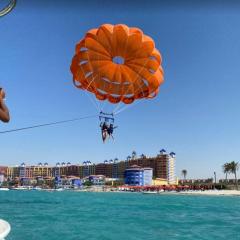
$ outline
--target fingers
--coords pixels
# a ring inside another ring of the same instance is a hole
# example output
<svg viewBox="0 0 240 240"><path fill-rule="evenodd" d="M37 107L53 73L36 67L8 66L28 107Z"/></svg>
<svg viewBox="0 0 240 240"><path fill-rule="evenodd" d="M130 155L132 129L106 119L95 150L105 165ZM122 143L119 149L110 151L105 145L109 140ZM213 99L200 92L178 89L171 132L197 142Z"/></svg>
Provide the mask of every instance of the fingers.
<svg viewBox="0 0 240 240"><path fill-rule="evenodd" d="M5 98L5 94L6 95L4 90L2 89L4 88L0 88L0 98L3 99Z"/></svg>

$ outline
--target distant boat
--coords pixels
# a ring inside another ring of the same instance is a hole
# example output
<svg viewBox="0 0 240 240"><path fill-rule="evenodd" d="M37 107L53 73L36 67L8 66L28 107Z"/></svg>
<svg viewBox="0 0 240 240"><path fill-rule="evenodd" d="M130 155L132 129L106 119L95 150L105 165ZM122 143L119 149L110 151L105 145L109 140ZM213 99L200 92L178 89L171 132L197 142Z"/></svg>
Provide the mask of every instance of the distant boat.
<svg viewBox="0 0 240 240"><path fill-rule="evenodd" d="M32 188L28 186L20 186L11 188L13 190L31 190Z"/></svg>
<svg viewBox="0 0 240 240"><path fill-rule="evenodd" d="M146 194L158 194L158 192L156 191L144 191L141 193Z"/></svg>
<svg viewBox="0 0 240 240"><path fill-rule="evenodd" d="M164 190L159 190L161 191L144 191L141 193L146 194L160 194L164 192Z"/></svg>
<svg viewBox="0 0 240 240"><path fill-rule="evenodd" d="M9 191L9 188L3 188L5 187L1 188L0 187L0 191Z"/></svg>
<svg viewBox="0 0 240 240"><path fill-rule="evenodd" d="M56 188L55 191L63 191L65 189L61 188Z"/></svg>
<svg viewBox="0 0 240 240"><path fill-rule="evenodd" d="M35 187L31 190L36 190L41 191L42 189L43 188L37 186Z"/></svg>
<svg viewBox="0 0 240 240"><path fill-rule="evenodd" d="M4 240L4 239L9 233L11 229L10 225L7 221L0 219L0 240Z"/></svg>

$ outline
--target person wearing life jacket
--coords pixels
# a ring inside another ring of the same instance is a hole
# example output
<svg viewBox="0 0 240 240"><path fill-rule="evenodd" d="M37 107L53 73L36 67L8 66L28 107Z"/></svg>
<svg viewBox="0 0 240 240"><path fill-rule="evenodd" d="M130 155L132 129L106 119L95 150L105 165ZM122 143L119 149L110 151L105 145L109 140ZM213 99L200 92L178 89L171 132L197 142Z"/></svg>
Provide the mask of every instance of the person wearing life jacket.
<svg viewBox="0 0 240 240"><path fill-rule="evenodd" d="M104 121L105 122L101 122L100 127L101 127L102 137L103 142L105 142L107 138L108 134L108 124Z"/></svg>
<svg viewBox="0 0 240 240"><path fill-rule="evenodd" d="M107 129L108 136L111 137L112 137L113 141L114 140L113 133L114 129L118 127L116 126L115 126L111 123Z"/></svg>

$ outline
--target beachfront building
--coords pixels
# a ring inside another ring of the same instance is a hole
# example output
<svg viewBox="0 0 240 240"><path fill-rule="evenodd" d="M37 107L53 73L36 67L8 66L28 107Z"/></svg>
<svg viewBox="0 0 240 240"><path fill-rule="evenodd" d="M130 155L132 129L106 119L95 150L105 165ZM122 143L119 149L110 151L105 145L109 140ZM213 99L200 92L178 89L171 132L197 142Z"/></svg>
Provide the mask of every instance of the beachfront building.
<svg viewBox="0 0 240 240"><path fill-rule="evenodd" d="M44 178L48 178L53 177L53 167L49 166L47 163L41 164L43 163L39 163L37 166L33 166L29 167L31 168L33 173L32 174L32 178L40 177Z"/></svg>
<svg viewBox="0 0 240 240"><path fill-rule="evenodd" d="M3 166L0 166L0 185L6 180L7 172L7 167Z"/></svg>
<svg viewBox="0 0 240 240"><path fill-rule="evenodd" d="M103 175L90 175L88 178L89 181L94 185L103 185L105 182L105 176Z"/></svg>
<svg viewBox="0 0 240 240"><path fill-rule="evenodd" d="M143 168L143 186L148 186L152 185L153 173L153 169L151 168Z"/></svg>
<svg viewBox="0 0 240 240"><path fill-rule="evenodd" d="M80 176L79 171L80 173L80 169L79 165L75 165L70 163L71 162L68 162L66 168L65 166L66 170L66 176L73 176L78 177Z"/></svg>
<svg viewBox="0 0 240 240"><path fill-rule="evenodd" d="M20 174L19 170L20 170L18 166L14 166L16 167L7 167L7 177L6 175L7 179L12 179L10 180L14 179L19 178L19 172Z"/></svg>
<svg viewBox="0 0 240 240"><path fill-rule="evenodd" d="M1 186L5 179L4 174L0 172L0 186Z"/></svg>
<svg viewBox="0 0 240 240"><path fill-rule="evenodd" d="M73 188L80 188L82 186L82 182L81 179L77 178L71 178L70 181L71 186L73 186Z"/></svg>
<svg viewBox="0 0 240 240"><path fill-rule="evenodd" d="M152 185L155 186L159 186L168 185L168 180L163 178L156 178L152 180Z"/></svg>
<svg viewBox="0 0 240 240"><path fill-rule="evenodd" d="M219 179L219 183L222 184L231 185L235 185L236 184L236 180L234 179ZM237 183L240 184L240 179L237 179Z"/></svg>
<svg viewBox="0 0 240 240"><path fill-rule="evenodd" d="M70 162L64 163L64 162L60 164L59 162L57 163L56 164L54 168L53 166L53 177L60 177L72 176L79 177L81 169L80 171L81 166L79 165L71 164Z"/></svg>
<svg viewBox="0 0 240 240"><path fill-rule="evenodd" d="M53 168L46 163L42 164L42 162L35 166L28 166L24 164L14 167L6 167L5 172L5 177L8 179L19 179L23 178L34 179L50 180L58 177L63 179L69 176L74 176L82 179L88 177L92 175L101 175L115 180L120 179L124 179L125 175L124 174L126 169L129 169L131 166L136 165L140 168L151 169L149 172L153 179L161 179L161 181L165 181L169 184L175 184L177 183L175 175L175 164L176 158L174 153L167 154L165 150L161 150L157 156L153 157L148 157L143 154L139 157L136 156L136 154L129 156L124 160L120 161L116 158L113 160L106 160L102 163L94 164L89 161L84 161L81 165L72 164L69 162L58 162ZM150 185L150 180L148 180L148 184L146 183L142 183L145 184ZM147 170L145 172L147 175Z"/></svg>
<svg viewBox="0 0 240 240"><path fill-rule="evenodd" d="M56 163L55 167L53 167L53 177L56 177L54 178L59 177L61 176L60 166L60 163L58 163L60 162Z"/></svg>
<svg viewBox="0 0 240 240"><path fill-rule="evenodd" d="M169 158L168 154L161 154L154 157L148 157L144 156L139 158L129 159L129 158L125 161L125 165L126 169L131 166L136 165L137 165L143 168L149 167L153 169L153 177L156 178L162 178L167 179L168 173L168 162ZM118 173L121 175L122 175L122 173Z"/></svg>
<svg viewBox="0 0 240 240"><path fill-rule="evenodd" d="M143 186L143 169L136 165L132 166L132 167L125 170L125 184L133 186Z"/></svg>
<svg viewBox="0 0 240 240"><path fill-rule="evenodd" d="M151 168L142 168L136 165L133 165L133 166L125 170L125 184L133 186L143 186L152 185L152 177L153 169Z"/></svg>
<svg viewBox="0 0 240 240"><path fill-rule="evenodd" d="M95 164L94 164L90 161L84 161L82 165L79 165L78 174L80 178L84 178L90 176L90 175L94 175L96 174L95 169Z"/></svg>
<svg viewBox="0 0 240 240"><path fill-rule="evenodd" d="M168 156L167 167L167 178L168 184L176 184L175 168L175 153L171 152Z"/></svg>
<svg viewBox="0 0 240 240"><path fill-rule="evenodd" d="M104 163L101 163L97 164L95 169L96 173L94 174L99 175L103 175L109 177L111 177L106 175L107 172L106 167L108 163L107 164L107 160L105 160Z"/></svg>
<svg viewBox="0 0 240 240"><path fill-rule="evenodd" d="M160 154L155 157L148 157L143 154L138 158L135 155L134 157L128 156L125 161L120 161L114 162L105 160L104 162L96 165L96 174L100 175L104 175L108 178L118 178L123 179L125 170L130 168L131 166L136 165L142 168L152 168L152 174L154 179L158 178L161 179L165 179L168 185L169 184L176 184L175 169L175 155L173 152L169 154L167 154L165 150L164 151L160 151Z"/></svg>
<svg viewBox="0 0 240 240"><path fill-rule="evenodd" d="M28 166L24 163L22 163L19 168L19 177L20 179L25 178L31 179L42 178L48 178L53 176L53 168L47 165L49 164L46 163L43 164L39 162L37 166Z"/></svg>
<svg viewBox="0 0 240 240"><path fill-rule="evenodd" d="M119 176L119 166L118 159L114 159L116 160L106 160L102 163L96 165L95 172L96 170L96 175L104 175L109 178L118 178ZM125 169L123 169L123 171L124 172ZM122 176L123 174L122 172Z"/></svg>
<svg viewBox="0 0 240 240"><path fill-rule="evenodd" d="M119 175L118 177L118 160L119 159L115 158L112 163L113 167L112 168L112 178L114 179L118 179Z"/></svg>
<svg viewBox="0 0 240 240"><path fill-rule="evenodd" d="M213 178L209 178L207 179L180 179L179 182L180 185L195 185L208 184L212 185L213 183Z"/></svg>
<svg viewBox="0 0 240 240"><path fill-rule="evenodd" d="M25 163L22 163L19 168L19 178L21 179L26 177L26 167Z"/></svg>

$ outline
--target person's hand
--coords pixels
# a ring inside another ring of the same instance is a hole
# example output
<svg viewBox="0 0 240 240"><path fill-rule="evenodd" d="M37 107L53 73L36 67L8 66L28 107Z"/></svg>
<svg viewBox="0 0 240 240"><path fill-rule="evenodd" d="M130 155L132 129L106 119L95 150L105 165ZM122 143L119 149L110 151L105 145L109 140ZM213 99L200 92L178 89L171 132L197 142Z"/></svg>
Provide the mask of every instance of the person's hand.
<svg viewBox="0 0 240 240"><path fill-rule="evenodd" d="M0 89L0 99L4 99L6 95L4 90L1 88Z"/></svg>

